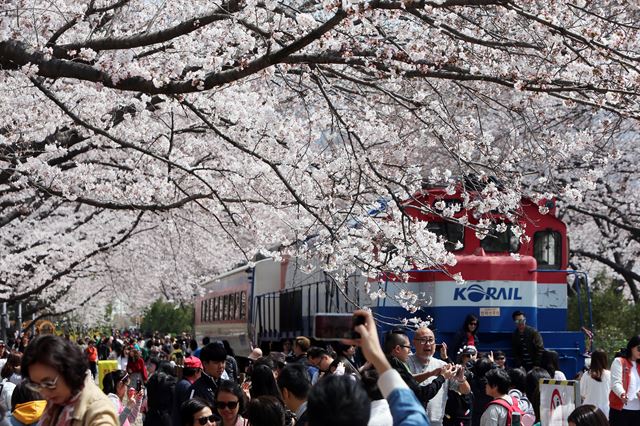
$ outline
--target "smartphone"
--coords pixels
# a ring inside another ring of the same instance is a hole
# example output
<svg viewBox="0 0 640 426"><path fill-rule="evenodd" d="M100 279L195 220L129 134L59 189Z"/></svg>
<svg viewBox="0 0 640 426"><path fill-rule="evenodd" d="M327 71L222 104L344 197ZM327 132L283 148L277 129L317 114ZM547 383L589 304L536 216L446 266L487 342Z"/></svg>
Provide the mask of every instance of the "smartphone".
<svg viewBox="0 0 640 426"><path fill-rule="evenodd" d="M441 342L440 344L436 344L435 346L435 350L436 352L440 352L443 346Z"/></svg>
<svg viewBox="0 0 640 426"><path fill-rule="evenodd" d="M140 380L138 380L136 387L136 391L139 392L142 390L142 381Z"/></svg>
<svg viewBox="0 0 640 426"><path fill-rule="evenodd" d="M329 340L352 339L360 338L360 334L354 331L355 326L364 323L364 317L360 316L355 316L350 313L320 313L314 315L314 338L317 340Z"/></svg>

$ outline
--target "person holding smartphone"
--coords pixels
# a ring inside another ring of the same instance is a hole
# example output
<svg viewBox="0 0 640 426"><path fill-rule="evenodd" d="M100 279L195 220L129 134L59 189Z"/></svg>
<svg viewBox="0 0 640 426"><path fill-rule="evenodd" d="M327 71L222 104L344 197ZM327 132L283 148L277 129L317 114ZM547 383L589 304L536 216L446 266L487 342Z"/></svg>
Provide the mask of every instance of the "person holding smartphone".
<svg viewBox="0 0 640 426"><path fill-rule="evenodd" d="M408 386L397 371L391 365L380 345L375 322L370 311L362 310L354 311L354 316L359 317L361 323L355 326L355 331L359 333L360 338L356 339L343 340L344 343L356 345L360 347L365 358L375 368L379 375L378 386L383 395L387 399L394 422L394 426L423 426L429 424L424 409L414 393Z"/></svg>
<svg viewBox="0 0 640 426"><path fill-rule="evenodd" d="M135 424L143 400L144 394L141 388L137 390L129 388L130 380L129 374L122 370L115 370L105 375L103 379L103 390L114 404L119 417L119 424L122 426L129 426ZM128 394L128 402L125 407L123 403L124 397Z"/></svg>
<svg viewBox="0 0 640 426"><path fill-rule="evenodd" d="M470 393L470 386L465 377L463 365L455 368L456 375L447 380L441 375L442 371L450 365L444 360L448 359L447 354L447 345L444 343L440 345L436 344L435 334L426 326L417 329L413 338L413 344L415 348L415 353L410 355L407 363L414 378L422 387L441 380L442 384L436 394L427 404L427 413L431 425L440 426L443 422L449 390L456 392L461 395L466 395ZM441 359L434 358L439 345Z"/></svg>

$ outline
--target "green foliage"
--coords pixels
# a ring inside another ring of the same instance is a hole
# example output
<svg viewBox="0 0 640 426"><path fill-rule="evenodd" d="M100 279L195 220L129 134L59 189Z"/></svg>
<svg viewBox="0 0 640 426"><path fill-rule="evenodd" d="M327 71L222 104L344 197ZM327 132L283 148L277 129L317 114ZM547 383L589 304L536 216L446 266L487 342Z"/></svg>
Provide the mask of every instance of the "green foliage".
<svg viewBox="0 0 640 426"><path fill-rule="evenodd" d="M636 306L632 300L627 299L619 288L619 283L605 272L601 272L591 281L594 341L593 348L605 349L611 360L614 353L626 345L629 338L635 334L640 334L640 306ZM580 329L578 302L580 302L583 310L584 324L588 327L587 295L584 287L582 287L580 299L576 295L572 295L569 300L568 319L569 328L575 330Z"/></svg>
<svg viewBox="0 0 640 426"><path fill-rule="evenodd" d="M191 333L193 332L194 318L194 310L192 305L181 304L177 305L158 299L145 311L141 325L141 329L146 332L153 332L157 331L164 333L178 334L184 331Z"/></svg>

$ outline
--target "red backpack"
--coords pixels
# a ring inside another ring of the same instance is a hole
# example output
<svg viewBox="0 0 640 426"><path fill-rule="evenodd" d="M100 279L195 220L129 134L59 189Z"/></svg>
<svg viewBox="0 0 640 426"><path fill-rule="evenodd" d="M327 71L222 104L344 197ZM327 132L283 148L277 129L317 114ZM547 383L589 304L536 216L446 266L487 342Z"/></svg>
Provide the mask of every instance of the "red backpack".
<svg viewBox="0 0 640 426"><path fill-rule="evenodd" d="M505 399L501 398L497 398L491 401L487 406L494 404L500 405L506 409L508 413L507 417L506 426L511 426L512 422L512 414L515 412L520 414L520 418L522 419L525 413L521 409L519 406L518 400L515 396L511 396L512 404L509 404Z"/></svg>

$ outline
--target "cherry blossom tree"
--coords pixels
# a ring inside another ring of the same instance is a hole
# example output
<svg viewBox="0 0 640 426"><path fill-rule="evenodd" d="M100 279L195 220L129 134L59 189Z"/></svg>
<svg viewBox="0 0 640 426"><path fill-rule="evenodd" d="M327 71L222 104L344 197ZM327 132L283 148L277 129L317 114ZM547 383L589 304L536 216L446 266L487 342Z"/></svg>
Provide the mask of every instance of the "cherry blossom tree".
<svg viewBox="0 0 640 426"><path fill-rule="evenodd" d="M560 196L576 205L620 157L616 126L635 127L640 116L639 89L638 7L623 1L400 0L246 1L231 0L226 2L95 0L9 0L0 5L0 158L1 300L16 301L32 297L62 301L52 311L64 311L104 287L142 303L160 290L170 297L192 295L196 278L279 243L300 257L320 255L328 273L350 265L372 272L454 263L441 240L405 213L402 203L416 194L426 180L443 183L453 191L460 177L473 173L482 181L496 175L501 185L489 184L478 196L466 197L465 207L481 214L496 210L512 216L526 187L534 197ZM395 257L380 260L372 249L382 241L395 247ZM369 213L384 203L386 219L382 222ZM451 217L452 211L435 208L437 214Z"/></svg>

